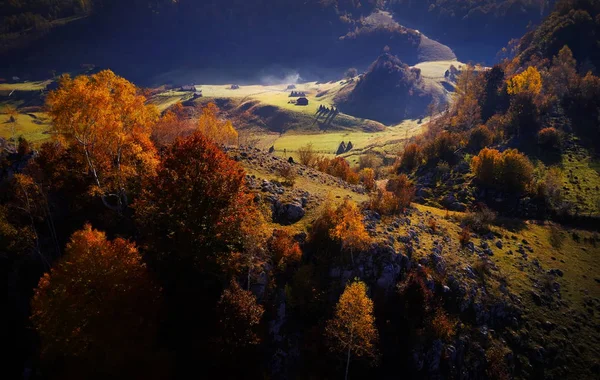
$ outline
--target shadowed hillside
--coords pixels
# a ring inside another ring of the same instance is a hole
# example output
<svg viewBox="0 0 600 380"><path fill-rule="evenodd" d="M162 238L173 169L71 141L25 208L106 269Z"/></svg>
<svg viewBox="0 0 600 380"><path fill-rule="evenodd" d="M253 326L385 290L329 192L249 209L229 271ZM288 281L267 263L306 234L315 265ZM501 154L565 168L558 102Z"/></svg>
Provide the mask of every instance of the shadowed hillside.
<svg viewBox="0 0 600 380"><path fill-rule="evenodd" d="M357 116L377 120L389 124L397 122L406 118L413 118L423 115L427 106L432 100L431 95L425 92L420 69L411 68L394 55L386 53L378 58L358 81L353 90L345 95L339 97L337 103L342 111Z"/></svg>

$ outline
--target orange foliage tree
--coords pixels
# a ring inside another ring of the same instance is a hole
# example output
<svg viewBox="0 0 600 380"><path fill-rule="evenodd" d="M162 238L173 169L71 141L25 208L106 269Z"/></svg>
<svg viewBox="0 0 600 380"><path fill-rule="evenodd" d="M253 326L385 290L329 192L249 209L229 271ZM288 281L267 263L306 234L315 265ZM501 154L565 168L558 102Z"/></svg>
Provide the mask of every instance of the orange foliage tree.
<svg viewBox="0 0 600 380"><path fill-rule="evenodd" d="M284 230L276 229L268 242L268 247L272 254L274 263L280 270L284 270L288 267L299 263L302 257L302 252L298 243L291 234Z"/></svg>
<svg viewBox="0 0 600 380"><path fill-rule="evenodd" d="M209 103L202 109L202 113L198 121L198 131L218 145L235 145L238 141L238 133L229 120L219 120L218 115L219 108L213 103Z"/></svg>
<svg viewBox="0 0 600 380"><path fill-rule="evenodd" d="M226 258L219 258L220 255L243 251L247 233L258 233L253 222L261 219L253 202L253 197L246 193L245 172L239 164L230 158L212 142L198 131L184 139L178 140L166 150L162 161L158 168L156 177L149 179L134 207L136 219L149 246L153 260L165 260L172 263L184 263L201 268L208 264L215 264L220 261L235 265ZM252 226L253 231L248 231L245 226Z"/></svg>
<svg viewBox="0 0 600 380"><path fill-rule="evenodd" d="M66 75L62 78L58 89L50 93L47 98L47 106L52 119L53 131L77 152L78 162L92 178L93 184L90 188L91 193L99 195L106 206L114 210L121 211L128 203L127 194L136 186L137 180L144 175L152 174L158 162L155 149L150 139L151 128L159 117L156 107L145 104L146 98L138 93L138 89L125 79L116 75L112 71L106 70L90 76L79 76L74 79Z"/></svg>
<svg viewBox="0 0 600 380"><path fill-rule="evenodd" d="M375 178L375 171L371 168L363 168L359 173L359 177L365 188L369 191L373 190L374 189L376 185Z"/></svg>
<svg viewBox="0 0 600 380"><path fill-rule="evenodd" d="M508 191L518 193L524 192L533 180L534 167L527 157L515 149L511 149L507 150L502 153L494 149L483 148L478 156L473 157L471 168L472 172L480 183L486 186L496 186L501 187Z"/></svg>
<svg viewBox="0 0 600 380"><path fill-rule="evenodd" d="M157 317L161 299L161 290L153 281L134 244L122 239L107 240L105 234L86 225L83 229L73 234L66 248L65 255L51 271L42 277L31 301L32 314L31 320L41 339L41 353L44 360L51 365L60 357L66 361L64 378L90 378L139 376L143 373L153 378L157 356L152 350L156 337Z"/></svg>
<svg viewBox="0 0 600 380"><path fill-rule="evenodd" d="M478 155L473 157L471 164L472 171L476 178L485 186L494 186L496 183L500 175L499 170L502 160L502 155L498 150L485 148L480 151Z"/></svg>
<svg viewBox="0 0 600 380"><path fill-rule="evenodd" d="M175 139L184 135L185 133L194 129L193 125L190 120L186 120L185 118L182 104L179 102L164 112L163 114L157 122L152 130L152 139L155 145L160 146L171 144Z"/></svg>
<svg viewBox="0 0 600 380"><path fill-rule="evenodd" d="M251 345L255 345L261 342L256 330L264 312L264 308L258 304L255 296L249 291L242 289L236 281L232 280L228 289L225 289L217 305L218 318L222 333L220 337L223 344L223 349L229 350L242 348Z"/></svg>
<svg viewBox="0 0 600 380"><path fill-rule="evenodd" d="M406 174L401 174L397 176L390 179L387 184L387 190L392 192L396 200L398 206L398 210L403 210L409 207L414 197L415 193L415 188L414 183L410 180Z"/></svg>
<svg viewBox="0 0 600 380"><path fill-rule="evenodd" d="M353 184L357 184L359 178L357 174L351 169L347 161L342 157L337 157L330 159L325 157L321 157L317 159L315 165L318 170L339 178L349 183Z"/></svg>
<svg viewBox="0 0 600 380"><path fill-rule="evenodd" d="M330 232L331 237L338 240L341 244L342 250L346 250L350 252L352 262L354 264L353 253L367 248L370 242L370 237L367 232L363 223L363 217L357 205L353 202L346 200L336 209L336 218L333 226Z"/></svg>
<svg viewBox="0 0 600 380"><path fill-rule="evenodd" d="M479 100L483 93L483 85L482 74L477 72L475 67L467 64L462 70L457 80L456 89L456 101L454 105L454 116L452 119L452 126L460 130L468 130L474 127L481 122L481 108L479 104Z"/></svg>
<svg viewBox="0 0 600 380"><path fill-rule="evenodd" d="M373 302L367 295L367 289L365 283L358 281L347 285L336 306L335 317L327 322L326 330L326 334L330 342L330 347L332 351L341 352L346 354L346 365L345 378L348 379L348 373L351 356L353 354L359 357L368 357L374 359L378 356L376 347L379 337L378 332L374 324L373 307Z"/></svg>

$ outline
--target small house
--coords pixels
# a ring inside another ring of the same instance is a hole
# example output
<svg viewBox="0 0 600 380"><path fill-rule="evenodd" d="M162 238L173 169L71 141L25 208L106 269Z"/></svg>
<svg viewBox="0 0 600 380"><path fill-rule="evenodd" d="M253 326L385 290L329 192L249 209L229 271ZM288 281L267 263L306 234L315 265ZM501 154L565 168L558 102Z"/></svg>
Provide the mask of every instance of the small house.
<svg viewBox="0 0 600 380"><path fill-rule="evenodd" d="M308 99L304 97L300 97L302 98L298 98L296 102L296 105L305 106L307 106L309 103Z"/></svg>
<svg viewBox="0 0 600 380"><path fill-rule="evenodd" d="M230 88L230 89L235 90L240 88L240 86L236 84L232 84Z"/></svg>
<svg viewBox="0 0 600 380"><path fill-rule="evenodd" d="M203 96L202 90L197 90L193 95L193 99L195 99L199 98Z"/></svg>
<svg viewBox="0 0 600 380"><path fill-rule="evenodd" d="M287 86L287 90L292 90L296 89L296 86L293 84L291 84Z"/></svg>

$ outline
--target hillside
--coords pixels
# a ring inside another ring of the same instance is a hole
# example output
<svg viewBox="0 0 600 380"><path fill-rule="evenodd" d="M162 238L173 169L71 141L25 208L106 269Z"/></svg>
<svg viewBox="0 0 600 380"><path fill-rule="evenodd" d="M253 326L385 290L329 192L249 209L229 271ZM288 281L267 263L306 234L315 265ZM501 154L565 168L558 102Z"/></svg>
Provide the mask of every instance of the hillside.
<svg viewBox="0 0 600 380"><path fill-rule="evenodd" d="M337 105L343 112L350 113L357 116L377 120L387 124L397 123L407 118L416 118L425 116L427 106L432 102L433 96L425 90L425 83L418 68L411 68L402 62L398 57L385 53L379 57L351 88L346 90L336 98Z"/></svg>
<svg viewBox="0 0 600 380"><path fill-rule="evenodd" d="M144 1L120 4L109 2L95 10L92 15L54 28L39 38L0 54L6 58L0 61L0 74L5 77L17 76L24 79L45 79L51 71L80 73L83 65L111 69L143 86L157 86L169 82L182 83L192 74L198 82L209 83L230 82L255 83L266 77L282 79L290 73L296 73L306 80L331 80L351 66L363 70L387 47L409 64L432 60L452 60L456 57L449 48L393 21L388 13L375 10L372 6L355 7L346 3L312 1L301 3L293 1L264 1L263 6L238 2L218 2L201 6L192 1L160 2L158 8L144 6ZM249 40L245 37L249 27L253 30L253 38Z"/></svg>
<svg viewBox="0 0 600 380"><path fill-rule="evenodd" d="M418 29L435 39L449 46L458 53L462 60L490 64L496 62L496 55L513 39L520 39L522 35L528 31L530 25L539 25L552 10L557 1L509 0L452 1L428 0L424 1L393 0L388 3L390 9L397 20L408 27Z"/></svg>
<svg viewBox="0 0 600 380"><path fill-rule="evenodd" d="M31 1L0 2L0 10L9 10L18 39L0 68L0 338L6 349L1 379L161 380L190 378L301 380L324 379L596 379L600 378L600 3L596 0L559 0L551 13L551 1L515 0L422 1L342 0L225 0ZM472 48L482 43L491 49L518 32L521 38L505 47L503 60L492 66L460 62L451 48L435 41L439 35L488 58L488 50ZM39 31L26 24L30 18L69 23ZM541 22L525 33L526 19ZM401 19L424 24L411 30Z"/></svg>

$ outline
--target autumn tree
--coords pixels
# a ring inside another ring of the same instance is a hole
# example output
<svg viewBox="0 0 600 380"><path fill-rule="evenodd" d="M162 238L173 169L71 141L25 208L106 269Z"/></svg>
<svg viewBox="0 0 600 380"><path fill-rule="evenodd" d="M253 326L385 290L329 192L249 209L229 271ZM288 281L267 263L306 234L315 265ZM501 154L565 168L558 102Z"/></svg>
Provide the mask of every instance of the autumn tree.
<svg viewBox="0 0 600 380"><path fill-rule="evenodd" d="M375 176L375 171L371 168L364 168L359 172L359 176L360 180L364 186L368 191L370 191L374 190L376 185Z"/></svg>
<svg viewBox="0 0 600 380"><path fill-rule="evenodd" d="M461 72L457 80L456 87L456 101L454 105L454 116L452 119L452 126L460 130L468 130L481 123L481 109L479 102L483 91L482 84L482 74L477 72L476 68L470 65L466 65Z"/></svg>
<svg viewBox="0 0 600 380"><path fill-rule="evenodd" d="M272 236L268 241L268 248L272 254L272 258L274 263L278 269L283 271L287 268L298 264L302 257L302 252L299 244L290 233L285 230L279 229L275 229Z"/></svg>
<svg viewBox="0 0 600 380"><path fill-rule="evenodd" d="M414 170L416 168L421 164L422 156L420 147L415 143L409 143L405 148L401 156L400 161L399 168L403 170L410 171Z"/></svg>
<svg viewBox="0 0 600 380"><path fill-rule="evenodd" d="M507 81L507 92L511 95L517 95L527 93L532 95L536 95L540 93L542 89L542 78L540 73L535 66L531 66L521 73L514 76Z"/></svg>
<svg viewBox="0 0 600 380"><path fill-rule="evenodd" d="M184 139L179 139L165 151L162 161L158 167L156 177L149 179L134 206L136 220L149 247L151 260L157 264L189 266L216 274L222 270L217 268L219 262L234 264L219 256L244 251L245 227L260 219L252 198L246 191L244 170L238 163L231 159L209 139L198 131Z"/></svg>
<svg viewBox="0 0 600 380"><path fill-rule="evenodd" d="M265 309L258 304L255 296L249 291L242 289L236 281L232 280L230 283L229 288L225 289L217 305L219 325L221 329L220 339L223 345L223 349L228 351L235 350L260 343L260 339L257 329Z"/></svg>
<svg viewBox="0 0 600 380"><path fill-rule="evenodd" d="M573 56L572 52L566 44L553 59L552 64L548 72L548 78L547 82L550 88L551 93L561 99L568 93L576 88L580 80L577 71L577 63Z"/></svg>
<svg viewBox="0 0 600 380"><path fill-rule="evenodd" d="M336 210L336 220L334 225L330 232L332 238L337 239L341 244L342 250L348 251L351 256L352 264L354 264L354 258L353 253L367 248L370 242L370 237L365 228L363 221L363 217L359 209L355 203L346 199Z"/></svg>
<svg viewBox="0 0 600 380"><path fill-rule="evenodd" d="M176 138L181 137L187 132L192 131L194 127L191 121L185 118L182 104L179 102L173 106L166 110L154 126L152 130L152 140L156 146L162 146L170 144L175 141Z"/></svg>
<svg viewBox="0 0 600 380"><path fill-rule="evenodd" d="M346 286L336 306L334 318L327 322L326 330L326 334L330 342L330 347L332 351L339 352L346 354L346 363L345 378L348 378L349 367L351 355L376 359L377 355L377 351L376 346L379 338L377 330L374 323L373 308L373 303L367 294L367 289L364 282L356 281Z"/></svg>
<svg viewBox="0 0 600 380"><path fill-rule="evenodd" d="M532 181L534 169L533 165L524 154L515 149L510 149L503 152L502 157L501 176L500 180L506 190L517 193L525 192Z"/></svg>
<svg viewBox="0 0 600 380"><path fill-rule="evenodd" d="M238 133L229 120L219 120L218 115L219 109L215 104L211 102L202 109L202 113L198 121L198 131L218 145L235 145L238 141Z"/></svg>
<svg viewBox="0 0 600 380"><path fill-rule="evenodd" d="M156 340L157 314L161 299L161 290L153 281L134 244L122 239L108 240L103 232L92 229L90 225L86 225L83 229L74 233L66 247L65 255L52 270L41 278L31 302L32 313L31 320L41 339L41 357L50 366L61 358L65 361L64 372L60 378L104 378L108 377L125 378L136 377L144 374L152 378L160 376L156 373L158 355L152 349Z"/></svg>
<svg viewBox="0 0 600 380"><path fill-rule="evenodd" d="M400 174L389 179L386 188L389 191L394 195L398 210L402 211L409 207L414 197L416 189L414 183L410 180L406 174Z"/></svg>
<svg viewBox="0 0 600 380"><path fill-rule="evenodd" d="M561 137L560 132L556 129L552 127L547 127L549 128L544 128L539 131L537 136L538 144L543 147L549 150L559 150L561 146Z"/></svg>
<svg viewBox="0 0 600 380"><path fill-rule="evenodd" d="M494 186L496 183L499 177L500 166L502 161L502 157L500 152L494 149L483 148L478 155L473 157L471 163L471 170L479 182L486 186Z"/></svg>
<svg viewBox="0 0 600 380"><path fill-rule="evenodd" d="M509 149L501 153L494 149L483 148L477 156L473 157L471 165L472 172L480 183L486 186L495 186L500 187L507 191L517 193L524 192L533 180L533 165L526 156L515 149Z"/></svg>
<svg viewBox="0 0 600 380"><path fill-rule="evenodd" d="M493 143L494 136L493 132L489 130L489 128L484 125L481 125L471 131L469 138L469 142L468 144L471 149L477 151L490 145Z"/></svg>
<svg viewBox="0 0 600 380"><path fill-rule="evenodd" d="M139 187L139 178L153 173L158 162L155 149L150 139L151 129L159 116L156 107L145 104L146 98L139 94L137 88L125 79L116 75L109 69L90 76L79 76L73 79L66 75L61 79L59 88L48 95L47 105L55 134L75 151L79 167L70 169L84 171L93 181L89 192L100 196L105 206L113 210L122 211L129 203L128 193Z"/></svg>

